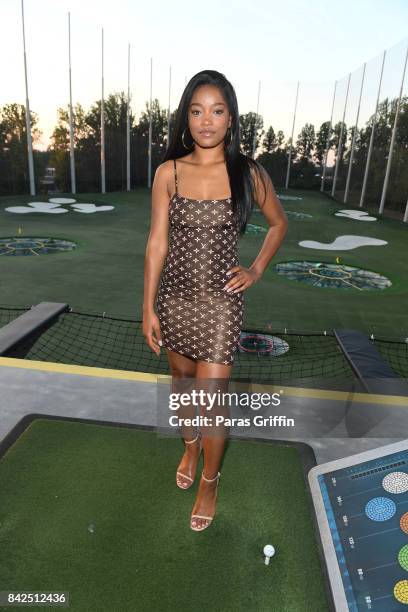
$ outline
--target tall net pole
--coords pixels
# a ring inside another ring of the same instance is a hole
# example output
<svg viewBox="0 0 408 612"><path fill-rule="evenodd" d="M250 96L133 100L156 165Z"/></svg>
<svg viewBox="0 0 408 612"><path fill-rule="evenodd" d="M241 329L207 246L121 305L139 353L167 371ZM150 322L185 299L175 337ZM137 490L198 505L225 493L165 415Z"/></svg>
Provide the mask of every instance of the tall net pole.
<svg viewBox="0 0 408 612"><path fill-rule="evenodd" d="M150 101L149 124L149 130L148 153L148 185L147 185L150 190L151 186L152 166L152 83L153 63L151 57L150 68Z"/></svg>
<svg viewBox="0 0 408 612"><path fill-rule="evenodd" d="M332 188L331 195L334 196L337 180L340 159L341 159L342 148L342 144L344 128L344 124L347 106L349 90L350 83L351 77L351 73L349 73L347 88L342 120L339 138L339 142L337 150L335 165L335 169Z"/></svg>
<svg viewBox="0 0 408 612"><path fill-rule="evenodd" d="M130 191L131 187L130 162L130 42L128 45L128 80L127 103L127 114L126 133L127 155L127 191Z"/></svg>
<svg viewBox="0 0 408 612"><path fill-rule="evenodd" d="M344 196L343 203L346 203L348 198L351 176L354 153L355 144L359 118L363 88L364 84L365 73L366 67L366 63L364 63L363 73L361 83L358 105L355 125L354 128L351 146L351 150L349 162L349 166L347 176L345 191Z"/></svg>
<svg viewBox="0 0 408 612"><path fill-rule="evenodd" d="M407 49L402 76L400 91L396 109L393 128L389 150L385 177L384 180L382 194L379 208L378 213L382 214L384 209L386 196L388 185L392 159L395 140L397 128L399 113L400 105L405 77L408 55L408 46Z"/></svg>
<svg viewBox="0 0 408 612"><path fill-rule="evenodd" d="M25 79L26 101L26 126L27 140L28 162L30 193L31 196L35 196L35 183L34 172L33 153L32 144L31 125L30 110L28 88L27 63L26 52L25 37L24 14L24 0L22 0L21 6L22 8L22 23L23 43L24 61Z"/></svg>
<svg viewBox="0 0 408 612"><path fill-rule="evenodd" d="M72 194L76 194L76 183L75 168L74 145L73 108L72 101L72 89L71 66L71 39L70 16L70 12L68 12L68 41L69 63L69 100L70 98L69 107L69 121L70 143L70 168L71 186L71 190Z"/></svg>
<svg viewBox="0 0 408 612"><path fill-rule="evenodd" d="M101 97L101 191L104 195L106 192L106 186L105 163L105 132L104 109L104 31L102 27L102 73L101 84L102 88Z"/></svg>
<svg viewBox="0 0 408 612"><path fill-rule="evenodd" d="M325 179L327 170L327 166L328 154L330 146L330 140L332 132L332 127L334 107L335 102L337 83L337 79L335 82L333 98L332 105L330 120L328 129L328 133L325 152L324 159L323 171L321 179L321 186L320 191L322 192L324 191Z"/></svg>
<svg viewBox="0 0 408 612"><path fill-rule="evenodd" d="M293 119L291 137L290 142L290 146L288 156L287 173L286 175L285 188L288 189L290 173L291 160L292 154L293 140L294 134L294 130L296 118L297 105L298 99L299 86L299 82L298 80L297 86L297 90L296 95L294 112Z"/></svg>
<svg viewBox="0 0 408 612"><path fill-rule="evenodd" d="M381 70L376 103L375 112L373 117L372 126L369 145L366 162L363 182L359 205L360 208L362 208L364 203L365 196L370 165L373 147L375 130L376 126L378 109L379 105L381 88L385 61L386 55L386 49L383 54L383 58Z"/></svg>
<svg viewBox="0 0 408 612"><path fill-rule="evenodd" d="M170 141L170 122L171 102L171 66L170 64L169 75L169 80L168 101L168 112L167 133L167 149L168 149Z"/></svg>
<svg viewBox="0 0 408 612"><path fill-rule="evenodd" d="M259 111L259 105L260 93L261 83L259 80L258 89L257 104L255 120L254 125L254 131L252 147L252 158L255 158L255 155L257 147L257 126Z"/></svg>

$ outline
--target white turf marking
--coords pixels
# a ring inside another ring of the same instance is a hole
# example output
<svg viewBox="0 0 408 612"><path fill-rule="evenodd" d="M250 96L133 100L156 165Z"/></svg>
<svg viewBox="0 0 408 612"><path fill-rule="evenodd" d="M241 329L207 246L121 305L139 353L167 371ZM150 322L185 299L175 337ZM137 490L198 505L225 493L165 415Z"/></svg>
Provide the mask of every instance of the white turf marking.
<svg viewBox="0 0 408 612"><path fill-rule="evenodd" d="M377 217L369 216L369 212L346 209L343 209L336 212L334 216L339 216L361 221L377 221Z"/></svg>
<svg viewBox="0 0 408 612"><path fill-rule="evenodd" d="M47 202L30 202L23 206L13 206L5 208L5 211L18 214L24 214L36 212L38 213L61 214L69 212L69 209L65 209L59 205L71 203L71 205L76 212L83 213L88 213L102 212L112 210L116 207L113 206L103 205L98 206L90 203L76 203L77 200L65 198L52 198Z"/></svg>
<svg viewBox="0 0 408 612"><path fill-rule="evenodd" d="M331 243L325 243L309 240L299 242L299 245L305 248L327 250L351 250L363 246L380 246L388 244L386 241L374 238L364 236L348 235L342 235L344 236L339 236Z"/></svg>
<svg viewBox="0 0 408 612"><path fill-rule="evenodd" d="M35 212L39 213L60 214L68 212L66 209L60 208L58 204L46 202L32 202L25 206L18 206L8 207L4 209L9 212L20 214L35 213Z"/></svg>
<svg viewBox="0 0 408 612"><path fill-rule="evenodd" d="M56 203L48 202L37 202L33 201L35 202L28 202L27 205L28 206L46 208L50 209L57 208L60 206Z"/></svg>
<svg viewBox="0 0 408 612"><path fill-rule="evenodd" d="M71 204L76 202L76 200L72 198L68 198L56 197L55 198L51 198L50 197L49 202L57 204Z"/></svg>
<svg viewBox="0 0 408 612"><path fill-rule="evenodd" d="M89 203L76 203L78 204L74 204L70 205L78 212L83 213L90 213L101 212L111 210L115 209L114 208L114 206L107 206L103 205L97 206L93 204Z"/></svg>

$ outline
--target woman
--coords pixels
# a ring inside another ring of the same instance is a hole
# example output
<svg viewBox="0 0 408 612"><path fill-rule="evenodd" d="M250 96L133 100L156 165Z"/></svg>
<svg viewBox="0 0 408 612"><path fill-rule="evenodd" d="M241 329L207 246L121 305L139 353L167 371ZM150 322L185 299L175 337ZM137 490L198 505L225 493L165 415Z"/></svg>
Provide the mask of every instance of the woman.
<svg viewBox="0 0 408 612"><path fill-rule="evenodd" d="M270 261L279 248L287 231L287 219L268 175L261 165L240 151L240 130L238 106L235 91L223 74L213 70L198 72L187 84L178 107L174 132L163 162L157 169L153 183L151 228L146 250L144 284L143 333L149 347L159 356L161 345L166 349L173 382L190 381L196 386L212 380L228 385L242 325L244 308L243 292L258 281ZM204 465L190 521L192 530L201 531L210 525L215 514L217 492L226 437L225 430L215 436L206 428L181 427L185 448L176 475L177 487L187 490L193 484L200 454L204 452ZM237 240L244 231L255 201L260 206L270 227L258 256L249 268L240 265L237 255ZM188 406L178 416L192 415L192 406ZM167 238L170 227L170 246Z"/></svg>

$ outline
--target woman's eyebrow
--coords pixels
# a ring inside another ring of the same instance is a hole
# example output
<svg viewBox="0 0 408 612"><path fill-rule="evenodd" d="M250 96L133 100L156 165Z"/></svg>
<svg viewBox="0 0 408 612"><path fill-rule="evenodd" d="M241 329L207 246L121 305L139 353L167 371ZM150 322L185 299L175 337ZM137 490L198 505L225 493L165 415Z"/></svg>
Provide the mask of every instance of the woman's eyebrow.
<svg viewBox="0 0 408 612"><path fill-rule="evenodd" d="M213 104L210 106L221 105L225 106L225 102L217 102ZM193 102L195 103L191 103L190 106L196 105L200 106L204 106L200 103L199 103Z"/></svg>

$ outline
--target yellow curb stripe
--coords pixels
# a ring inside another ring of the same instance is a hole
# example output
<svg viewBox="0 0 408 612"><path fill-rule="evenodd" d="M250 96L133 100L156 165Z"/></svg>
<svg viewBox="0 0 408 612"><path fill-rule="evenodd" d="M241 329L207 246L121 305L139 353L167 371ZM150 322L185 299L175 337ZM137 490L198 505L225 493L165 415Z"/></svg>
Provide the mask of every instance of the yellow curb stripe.
<svg viewBox="0 0 408 612"><path fill-rule="evenodd" d="M112 379L154 383L167 383L171 381L171 376L166 374L156 374L95 367L12 358L0 357L0 366L59 373L108 378ZM288 387L277 384L243 383L238 381L234 385L256 392L280 393L284 396L344 401L349 401L374 404L381 404L408 407L408 397L400 396L340 391L294 387Z"/></svg>
<svg viewBox="0 0 408 612"><path fill-rule="evenodd" d="M152 374L140 372L126 371L102 368L60 363L47 362L31 360L2 357L0 357L0 366L59 373L108 378L123 380L129 380L145 382L157 382L157 374Z"/></svg>

